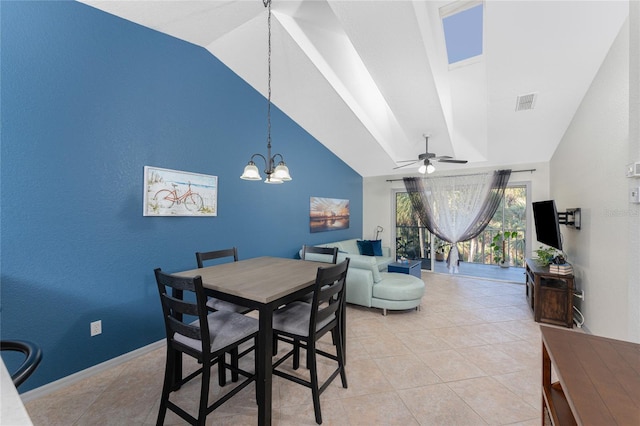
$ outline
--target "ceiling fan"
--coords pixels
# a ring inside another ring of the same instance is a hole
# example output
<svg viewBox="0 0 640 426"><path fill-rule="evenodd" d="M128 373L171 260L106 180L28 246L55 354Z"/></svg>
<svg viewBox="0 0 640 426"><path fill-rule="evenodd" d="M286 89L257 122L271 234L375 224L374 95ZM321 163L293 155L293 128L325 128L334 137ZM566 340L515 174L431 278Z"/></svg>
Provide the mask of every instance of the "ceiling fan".
<svg viewBox="0 0 640 426"><path fill-rule="evenodd" d="M425 152L419 155L417 160L406 160L398 161L398 163L409 163L393 168L397 169L413 165L422 161L422 165L419 167L418 172L423 174L427 173L431 173L436 170L432 163L434 161L446 163L466 164L469 161L465 160L457 160L450 156L438 156L434 153L429 152L428 143L429 135L423 135L425 138Z"/></svg>

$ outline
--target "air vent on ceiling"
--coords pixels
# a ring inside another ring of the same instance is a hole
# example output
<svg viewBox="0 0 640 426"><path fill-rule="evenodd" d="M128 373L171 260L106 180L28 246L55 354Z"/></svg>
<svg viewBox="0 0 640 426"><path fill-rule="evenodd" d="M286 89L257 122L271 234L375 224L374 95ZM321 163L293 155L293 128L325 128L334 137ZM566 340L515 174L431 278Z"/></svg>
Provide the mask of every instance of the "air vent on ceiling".
<svg viewBox="0 0 640 426"><path fill-rule="evenodd" d="M529 110L534 108L537 96L537 93L529 93L531 94L521 95L517 97L516 106L516 111Z"/></svg>

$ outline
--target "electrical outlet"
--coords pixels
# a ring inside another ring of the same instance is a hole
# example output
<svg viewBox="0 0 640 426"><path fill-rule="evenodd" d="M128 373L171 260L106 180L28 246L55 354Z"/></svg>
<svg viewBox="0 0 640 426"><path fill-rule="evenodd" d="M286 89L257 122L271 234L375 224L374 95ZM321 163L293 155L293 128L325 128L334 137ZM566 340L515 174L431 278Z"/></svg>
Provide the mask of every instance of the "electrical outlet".
<svg viewBox="0 0 640 426"><path fill-rule="evenodd" d="M98 335L102 333L102 329L101 320L99 320L90 323L90 329L91 335L92 337Z"/></svg>

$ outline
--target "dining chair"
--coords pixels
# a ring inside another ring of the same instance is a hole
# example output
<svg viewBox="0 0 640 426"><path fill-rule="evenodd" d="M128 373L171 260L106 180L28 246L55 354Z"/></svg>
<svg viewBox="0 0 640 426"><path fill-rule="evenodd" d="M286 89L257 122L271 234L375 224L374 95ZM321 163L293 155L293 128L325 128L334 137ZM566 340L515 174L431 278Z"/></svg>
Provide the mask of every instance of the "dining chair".
<svg viewBox="0 0 640 426"><path fill-rule="evenodd" d="M337 263L338 249L337 247L320 247L303 245L301 255L301 260L306 260L336 264ZM313 293L309 293L298 300L311 303L313 295Z"/></svg>
<svg viewBox="0 0 640 426"><path fill-rule="evenodd" d="M156 424L163 425L167 409L172 411L192 425L205 425L206 416L256 379L257 361L254 361L254 372L247 372L233 362L224 366L245 378L230 391L209 404L209 395L211 367L220 360L224 361L225 353L230 352L236 355L236 360L254 351L257 343L258 320L234 312L226 311L210 312L206 306L206 297L200 276L189 278L163 273L159 267L154 272L160 296L167 338L167 348L165 372L160 406ZM170 400L171 394L179 390L181 386L198 376L201 377L200 395L197 418ZM183 378L181 368L182 353L195 358L201 367ZM239 345L252 340L252 346L239 353Z"/></svg>
<svg viewBox="0 0 640 426"><path fill-rule="evenodd" d="M13 383L16 388L29 378L37 368L42 359L42 351L39 346L32 342L24 340L0 340L0 350L3 351L21 352L25 357L23 361L14 372L10 374Z"/></svg>
<svg viewBox="0 0 640 426"><path fill-rule="evenodd" d="M238 261L238 252L236 247L231 248L205 252L195 252L198 269L205 266L204 262L217 263L221 262L212 262L218 260L227 260L231 257L235 263ZM211 311L228 311L243 314L250 312L252 309L247 307L213 297L209 295L206 306ZM226 372L223 358L220 357L218 378L220 386L226 386ZM232 372L232 381L238 381L238 375ZM231 363L238 363L232 352L231 357Z"/></svg>
<svg viewBox="0 0 640 426"><path fill-rule="evenodd" d="M237 247L232 248L206 252L196 252L197 268L204 268L204 261L210 261L219 259L232 258L234 262L238 262L238 256ZM249 312L253 309L222 300L210 296L207 302L207 307L213 310L221 310L235 312L244 314Z"/></svg>
<svg viewBox="0 0 640 426"><path fill-rule="evenodd" d="M296 301L273 313L273 331L275 339L291 344L293 348L273 364L273 374L310 388L312 392L315 419L318 424L322 423L320 403L320 395L330 384L339 373L343 388L348 388L344 360L344 341L340 330L344 320L345 286L347 271L350 258L334 266L320 267L317 272L313 295L312 304ZM307 365L310 372L310 380L305 380L277 368L288 358L293 357L293 369L298 370L300 362L300 348L306 349ZM318 355L337 362L337 367L321 386L318 379L317 359ZM331 332L336 350L336 356L317 348L317 341L328 332Z"/></svg>
<svg viewBox="0 0 640 426"><path fill-rule="evenodd" d="M303 260L322 261L328 263L336 264L338 255L338 247L320 247L303 245L302 250L301 259ZM312 256L308 256L310 253ZM313 256L314 254L318 256Z"/></svg>

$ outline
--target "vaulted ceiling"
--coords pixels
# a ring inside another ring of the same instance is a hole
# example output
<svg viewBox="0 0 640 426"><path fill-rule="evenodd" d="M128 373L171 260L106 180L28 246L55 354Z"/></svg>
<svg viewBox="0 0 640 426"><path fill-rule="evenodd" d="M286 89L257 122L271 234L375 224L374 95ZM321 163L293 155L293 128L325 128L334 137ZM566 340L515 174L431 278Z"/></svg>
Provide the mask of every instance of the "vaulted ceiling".
<svg viewBox="0 0 640 426"><path fill-rule="evenodd" d="M533 1L485 0L484 5L483 55L449 66L440 9L454 3L442 1L272 0L272 102L360 174L364 177L415 172L419 164L395 170L401 160L416 159L425 149L424 134L429 135L429 151L470 161L467 165L436 163L439 170L549 161L628 14L628 1ZM87 4L142 25L204 47L263 95L267 94L267 10L261 0L103 1L81 0ZM534 109L516 111L517 97L535 93Z"/></svg>

